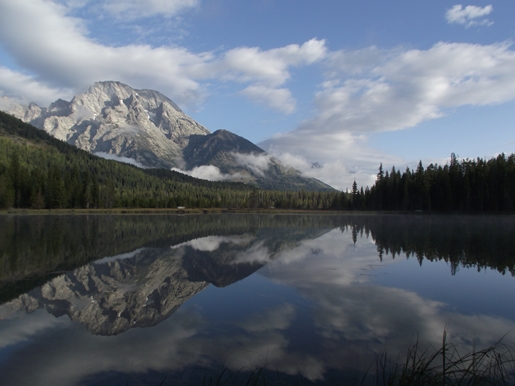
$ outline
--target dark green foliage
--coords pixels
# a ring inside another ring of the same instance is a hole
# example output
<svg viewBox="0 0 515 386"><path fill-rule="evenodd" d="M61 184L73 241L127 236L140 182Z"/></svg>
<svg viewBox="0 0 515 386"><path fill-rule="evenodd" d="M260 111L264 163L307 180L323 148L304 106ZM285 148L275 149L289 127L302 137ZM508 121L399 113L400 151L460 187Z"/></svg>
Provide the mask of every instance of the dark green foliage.
<svg viewBox="0 0 515 386"><path fill-rule="evenodd" d="M245 208L252 207L261 208L278 207L288 209L332 209L337 192L271 191L260 190L242 183L212 182L198 179L166 169L140 169L134 166L104 159L97 157L57 139L7 114L0 112L0 208L32 208L36 209L79 208L173 208L180 206L199 208Z"/></svg>
<svg viewBox="0 0 515 386"><path fill-rule="evenodd" d="M425 170L421 162L415 171L408 169L402 174L393 167L391 173L383 173L381 164L377 179L373 187L360 198L364 204L362 209L385 210L415 210L447 212L451 211L460 212L512 212L515 208L515 153L508 156L502 154L487 161L480 158L473 160L466 159L459 162L453 154L449 163L444 166L430 164Z"/></svg>

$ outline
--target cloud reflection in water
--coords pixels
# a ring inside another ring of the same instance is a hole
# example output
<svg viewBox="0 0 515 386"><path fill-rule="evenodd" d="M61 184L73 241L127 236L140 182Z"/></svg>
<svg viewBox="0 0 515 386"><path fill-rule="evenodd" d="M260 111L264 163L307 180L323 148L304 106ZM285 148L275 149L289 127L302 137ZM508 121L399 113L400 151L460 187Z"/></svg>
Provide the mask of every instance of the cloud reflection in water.
<svg viewBox="0 0 515 386"><path fill-rule="evenodd" d="M88 333L81 324L69 323L65 317L55 317L40 310L28 315L21 311L9 312L7 303L0 307L5 319L1 321L0 348L6 353L0 365L7 385L37 384L42 379L52 385L74 385L115 373L125 374L131 372L135 378L148 376L149 372L176 377L192 368L225 366L235 371L268 365L275 370L294 376L300 374L311 381L325 380L336 371L365 371L375 356L387 348L392 355L402 354L417 337L422 342L438 346L445 326L449 326L448 339L465 351L470 350L474 339L477 347L485 347L515 328L514 320L484 314L479 303L476 314L463 314L453 310L453 304L446 304L414 290L378 285L372 278L393 272L407 262L404 258L379 260L376 243L372 238L336 228L293 234L299 230L290 229L290 239L281 231L200 237L157 252L143 249L120 260L104 258L103 265L126 264L126 269L135 271L143 261L160 268L164 282L173 276L177 290L194 279L204 290L182 303L181 307L152 328L133 328L115 336L95 336ZM229 284L222 289L207 284L220 282L216 277L224 267L231 275L220 281ZM453 277L435 277L435 285ZM245 275L260 268L256 275L244 279ZM66 275L53 280L66 281ZM442 261L427 264L447 264ZM156 281L155 288L162 286Z"/></svg>

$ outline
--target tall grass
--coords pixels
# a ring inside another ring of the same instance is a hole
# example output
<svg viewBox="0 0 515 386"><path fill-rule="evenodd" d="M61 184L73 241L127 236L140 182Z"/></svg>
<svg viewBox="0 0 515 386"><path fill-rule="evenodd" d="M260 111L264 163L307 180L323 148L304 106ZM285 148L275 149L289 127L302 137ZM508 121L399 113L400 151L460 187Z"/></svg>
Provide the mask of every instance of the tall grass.
<svg viewBox="0 0 515 386"><path fill-rule="evenodd" d="M330 384L330 385L395 386L451 386L515 385L515 348L503 342L503 338L487 348L477 351L473 343L472 352L461 354L455 345L447 342L447 331L444 330L441 348L436 348L429 344L421 343L418 338L407 350L405 354L395 359L385 350L374 361L362 379L349 383L344 379L333 378L330 382L319 381L313 382L301 376L297 377L286 377L282 379L280 370L271 371L265 366L257 368L242 368L238 370L230 370L224 365L218 370L187 380L181 376L178 380L166 383L175 386L195 385L211 386L301 386ZM201 369L189 369L193 374L198 373ZM160 386L165 384L166 379L161 380ZM375 371L369 371L375 367Z"/></svg>
<svg viewBox="0 0 515 386"><path fill-rule="evenodd" d="M375 380L373 375L367 373L360 384L370 384L371 376L376 385L390 386L433 385L461 385L465 386L494 385L515 385L515 351L513 347L503 343L502 339L491 346L476 352L474 344L472 352L461 354L456 346L446 342L446 331L444 331L441 348L436 349L429 345L421 345L418 339L407 351L403 362L395 361L390 357L386 350L375 360L376 368Z"/></svg>
<svg viewBox="0 0 515 386"><path fill-rule="evenodd" d="M246 374L245 376L242 376L239 371L235 372L230 371L224 368L220 373L214 376L204 377L203 379L202 386L231 386L235 385L254 386L263 386L267 384L267 380L265 374L265 368L262 368L250 370L250 374Z"/></svg>

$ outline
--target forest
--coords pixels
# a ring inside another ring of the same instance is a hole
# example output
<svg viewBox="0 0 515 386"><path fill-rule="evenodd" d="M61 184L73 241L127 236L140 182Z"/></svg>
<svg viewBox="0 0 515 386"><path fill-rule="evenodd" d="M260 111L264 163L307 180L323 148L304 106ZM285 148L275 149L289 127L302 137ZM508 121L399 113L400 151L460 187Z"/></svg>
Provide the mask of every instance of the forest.
<svg viewBox="0 0 515 386"><path fill-rule="evenodd" d="M228 182L212 182L198 179L176 172L164 169L141 169L134 166L98 157L72 146L49 135L45 132L23 122L7 114L0 112L0 208L60 209L81 208L176 208L182 206L189 208L267 208L272 207L294 209L329 209L335 207L340 197L340 192L273 191L260 189L240 183Z"/></svg>
<svg viewBox="0 0 515 386"><path fill-rule="evenodd" d="M502 154L489 160L478 158L474 160L466 159L458 161L453 153L449 163L443 166L431 164L425 169L420 161L416 170L407 169L401 174L394 166L390 172L384 172L381 164L374 186L364 191L357 189L357 183L353 185L350 202L352 209L368 210L450 212L513 212L515 208L515 154L508 155Z"/></svg>
<svg viewBox="0 0 515 386"><path fill-rule="evenodd" d="M0 111L0 208L62 209L83 208L176 208L180 206L191 208L268 208L293 209L451 212L513 212L515 208L515 155L502 154L492 159L459 160L452 154L449 164L441 165L431 164L425 169L420 161L416 170L407 169L402 173L394 168L385 172L381 164L373 187L358 188L358 183L354 181L351 191L339 192L275 191L259 189L250 185L231 182L213 182L196 179L180 173L164 169L141 169L134 166L100 158L57 139L38 129Z"/></svg>

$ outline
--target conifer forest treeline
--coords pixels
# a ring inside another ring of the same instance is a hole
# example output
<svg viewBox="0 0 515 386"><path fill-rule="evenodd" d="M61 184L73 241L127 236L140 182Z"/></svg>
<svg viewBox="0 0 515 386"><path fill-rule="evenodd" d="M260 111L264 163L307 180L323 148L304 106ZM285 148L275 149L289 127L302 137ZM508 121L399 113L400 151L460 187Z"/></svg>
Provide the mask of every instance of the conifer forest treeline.
<svg viewBox="0 0 515 386"><path fill-rule="evenodd" d="M478 158L474 160L466 159L459 161L453 153L449 163L443 166L431 164L426 168L420 163L415 171L407 169L402 174L394 168L389 172L384 173L381 164L374 187L364 192L357 190L357 186L353 187L353 207L357 209L390 210L398 210L409 211L416 210L446 212L513 212L515 208L515 154L508 155L502 154L489 160Z"/></svg>
<svg viewBox="0 0 515 386"><path fill-rule="evenodd" d="M508 156L502 154L489 160L459 160L453 155L445 166L431 164L425 169L420 162L416 170L407 169L402 173L394 168L390 171L384 172L381 164L374 186L363 189L355 181L350 192L273 191L260 189L240 183L213 182L196 179L183 174L163 169L140 169L134 166L100 158L52 137L46 133L7 114L0 112L0 208L22 208L45 209L72 208L174 208L181 206L192 208L263 208L302 209L405 211L417 210L443 212L511 212L515 210L515 154Z"/></svg>
<svg viewBox="0 0 515 386"><path fill-rule="evenodd" d="M264 190L240 183L214 182L196 179L180 173L164 169L142 169L126 164L97 157L57 139L40 130L0 111L0 208L22 208L45 209L72 208L174 208L181 206L192 208L267 208L272 207L310 209L327 209L333 207L335 201L339 199L339 192L272 191Z"/></svg>

